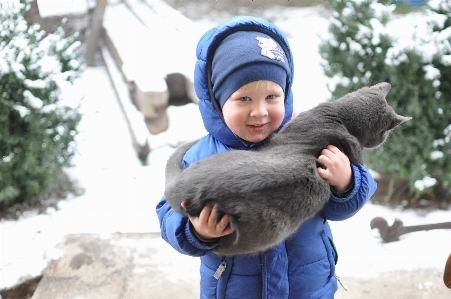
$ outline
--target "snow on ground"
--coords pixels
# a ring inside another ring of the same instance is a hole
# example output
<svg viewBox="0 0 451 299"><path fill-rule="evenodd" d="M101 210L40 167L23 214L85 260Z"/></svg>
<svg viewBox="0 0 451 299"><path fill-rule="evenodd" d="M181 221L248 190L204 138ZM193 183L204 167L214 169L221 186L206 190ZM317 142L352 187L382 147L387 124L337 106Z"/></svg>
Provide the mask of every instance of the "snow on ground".
<svg viewBox="0 0 451 299"><path fill-rule="evenodd" d="M170 127L168 131L155 136L149 136L149 143L153 150L148 159L148 166L142 166L135 155L125 123L104 67L93 67L87 69L73 87L65 91L67 101L75 104L82 96L81 111L84 116L80 125L80 133L78 137L78 153L74 159L75 168L67 170L85 191L83 195L62 201L58 205L58 209L49 208L45 214L38 215L30 213L15 221L0 221L0 289L12 286L23 279L41 274L50 259L58 258L61 253L53 248L68 234L88 233L107 234L118 232L159 232L159 227L154 207L163 194L165 162L174 149L170 146L180 141L192 140L205 134L197 107L193 104L180 107L169 107ZM369 203L352 219L342 222L332 222L331 224L339 254L338 275L353 277L372 277L378 274L402 269L433 268L442 271L450 249L451 231L441 230L414 233L403 236L401 241L383 245L376 230L371 232L369 224L374 216L384 217L391 225L395 217L399 218L407 225L450 221L451 211L436 211L423 216L416 213L394 210ZM278 10L279 16L275 22L287 35L294 50L296 70L294 90L296 111L301 111L311 108L329 96L319 62L320 58L317 49L319 41L318 34L327 34L327 22L317 8ZM408 22L402 28L412 28ZM191 266L194 259L186 259ZM169 264L167 271L174 269Z"/></svg>

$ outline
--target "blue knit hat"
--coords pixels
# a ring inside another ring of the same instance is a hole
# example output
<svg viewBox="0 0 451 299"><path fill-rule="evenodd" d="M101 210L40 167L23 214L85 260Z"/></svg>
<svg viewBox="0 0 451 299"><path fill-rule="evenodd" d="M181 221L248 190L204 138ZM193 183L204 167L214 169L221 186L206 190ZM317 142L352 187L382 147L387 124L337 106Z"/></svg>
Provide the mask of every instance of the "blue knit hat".
<svg viewBox="0 0 451 299"><path fill-rule="evenodd" d="M287 79L290 73L289 62L282 48L274 39L263 33L251 31L238 31L226 37L219 45L214 54L212 62L212 75L211 80L213 93L221 108L229 97L242 86L255 81L264 80L272 81L280 85L285 93L286 89Z"/></svg>

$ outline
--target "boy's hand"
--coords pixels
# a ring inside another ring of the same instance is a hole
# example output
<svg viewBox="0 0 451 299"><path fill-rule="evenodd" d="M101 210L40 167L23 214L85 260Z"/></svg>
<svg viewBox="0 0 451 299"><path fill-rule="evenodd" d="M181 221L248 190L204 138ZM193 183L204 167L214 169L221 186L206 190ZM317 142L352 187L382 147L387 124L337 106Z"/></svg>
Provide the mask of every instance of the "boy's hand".
<svg viewBox="0 0 451 299"><path fill-rule="evenodd" d="M324 164L328 169L324 169L319 167L318 170L319 175L328 182L331 186L335 187L337 192L346 192L351 185L352 181L352 171L349 158L342 152L336 147L332 145L328 145L325 149L322 150L321 154L317 159Z"/></svg>
<svg viewBox="0 0 451 299"><path fill-rule="evenodd" d="M222 218L217 224L216 216L217 214L215 209L208 205L206 205L203 209L198 217L188 216L195 230L198 237L204 240L215 239L229 234L233 232L233 229L229 228L228 227L229 220L230 216L226 214ZM183 201L181 205L183 209L186 209Z"/></svg>

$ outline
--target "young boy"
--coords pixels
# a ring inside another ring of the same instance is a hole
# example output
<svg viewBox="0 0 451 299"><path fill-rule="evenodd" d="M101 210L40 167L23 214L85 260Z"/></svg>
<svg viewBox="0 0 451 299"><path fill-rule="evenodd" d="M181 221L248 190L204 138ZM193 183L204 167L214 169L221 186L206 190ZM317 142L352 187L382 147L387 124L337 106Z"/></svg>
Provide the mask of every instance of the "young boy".
<svg viewBox="0 0 451 299"><path fill-rule="evenodd" d="M348 157L334 146L330 145L320 153L319 159L328 169L317 168L319 173L331 186L330 200L316 216L302 225L294 235L274 248L259 254L221 257L213 253L219 238L232 232L227 226L229 219L227 214L217 223L214 207L206 206L198 217L186 217L183 213L175 212L163 197L157 207L162 237L177 250L184 254L201 257L200 298L237 298L241 299L272 298L332 298L338 287L334 269L338 257L327 220L342 220L350 218L365 204L376 189L376 184L366 169L361 165L351 165ZM288 42L279 29L267 21L252 17L233 17L205 33L198 43L197 52L198 60L195 69L195 87L204 124L209 134L197 142L185 155L183 161L185 167L197 161L219 152L238 149L243 150L253 150L264 144L269 136L280 129L292 117L292 103L293 61Z"/></svg>

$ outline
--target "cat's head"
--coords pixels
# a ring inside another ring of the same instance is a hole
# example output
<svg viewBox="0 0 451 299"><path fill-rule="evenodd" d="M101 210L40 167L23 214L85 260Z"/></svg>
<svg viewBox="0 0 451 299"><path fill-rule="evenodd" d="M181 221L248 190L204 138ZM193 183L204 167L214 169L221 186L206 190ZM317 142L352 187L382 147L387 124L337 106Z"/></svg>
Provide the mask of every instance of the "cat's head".
<svg viewBox="0 0 451 299"><path fill-rule="evenodd" d="M370 87L365 87L344 96L336 101L340 111L340 117L350 133L357 137L363 147L370 148L376 147L385 141L392 129L404 122L410 120L412 117L406 117L396 114L391 106L389 106L385 98L391 88L389 83L383 82Z"/></svg>

